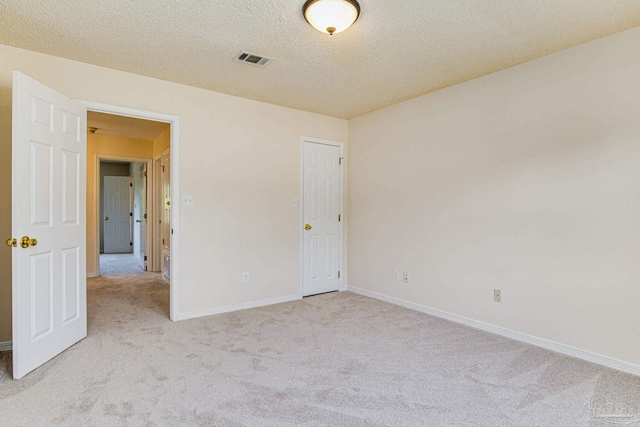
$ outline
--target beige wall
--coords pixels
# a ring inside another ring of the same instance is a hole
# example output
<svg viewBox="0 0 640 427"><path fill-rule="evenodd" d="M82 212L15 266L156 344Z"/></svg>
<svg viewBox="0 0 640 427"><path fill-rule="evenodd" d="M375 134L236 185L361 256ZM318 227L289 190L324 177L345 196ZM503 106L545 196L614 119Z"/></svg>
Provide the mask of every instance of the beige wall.
<svg viewBox="0 0 640 427"><path fill-rule="evenodd" d="M639 365L640 361L640 183L640 27L350 120L349 124L350 180L349 285L496 325ZM392 268L410 272L410 285L392 280ZM504 303L493 303L493 288L503 288Z"/></svg>
<svg viewBox="0 0 640 427"><path fill-rule="evenodd" d="M0 148L4 154L0 158L0 230L10 237L10 202L11 96L11 72L18 70L73 98L180 116L180 192L194 195L195 206L181 209L180 282L179 308L182 313L297 294L299 287L299 209L291 207L290 198L299 196L299 164L300 136L307 136L347 142L347 121L253 101L0 45ZM0 253L0 341L10 340L10 248L5 248ZM241 271L251 271L252 283L241 285ZM89 210L89 218L96 215Z"/></svg>
<svg viewBox="0 0 640 427"><path fill-rule="evenodd" d="M98 156L118 157L135 159L142 158L151 159L153 155L153 141L130 138L120 136L99 134L99 130L97 134L88 134L87 139L87 274L91 276L97 274L97 267L96 263L97 255L97 246L99 243L97 232L97 218L96 210L100 205L97 200L97 185L95 177Z"/></svg>
<svg viewBox="0 0 640 427"><path fill-rule="evenodd" d="M170 148L170 127L169 127L159 135L153 142L153 158L160 156L163 152Z"/></svg>

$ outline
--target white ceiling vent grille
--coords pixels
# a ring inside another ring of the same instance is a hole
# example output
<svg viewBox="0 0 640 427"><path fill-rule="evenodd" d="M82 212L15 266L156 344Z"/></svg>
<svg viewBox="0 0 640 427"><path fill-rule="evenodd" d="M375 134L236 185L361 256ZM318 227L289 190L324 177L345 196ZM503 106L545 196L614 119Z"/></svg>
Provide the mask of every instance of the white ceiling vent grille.
<svg viewBox="0 0 640 427"><path fill-rule="evenodd" d="M242 51L233 59L236 61L258 66L263 67L270 63L274 59L272 58L254 54L247 52Z"/></svg>

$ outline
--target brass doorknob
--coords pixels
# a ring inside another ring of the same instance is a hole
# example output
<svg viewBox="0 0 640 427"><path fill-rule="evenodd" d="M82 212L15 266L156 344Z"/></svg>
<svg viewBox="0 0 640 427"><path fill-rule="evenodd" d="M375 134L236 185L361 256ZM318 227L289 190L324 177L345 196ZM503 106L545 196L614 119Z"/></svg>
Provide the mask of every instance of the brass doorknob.
<svg viewBox="0 0 640 427"><path fill-rule="evenodd" d="M10 247L17 247L17 240L13 238L8 238L6 242L6 245Z"/></svg>
<svg viewBox="0 0 640 427"><path fill-rule="evenodd" d="M306 224L305 226L305 230L308 231L312 229L312 226L310 224Z"/></svg>
<svg viewBox="0 0 640 427"><path fill-rule="evenodd" d="M36 246L38 242L37 241L37 240L33 238L29 238L28 236L23 236L20 241L20 246L23 248L27 248L30 246Z"/></svg>

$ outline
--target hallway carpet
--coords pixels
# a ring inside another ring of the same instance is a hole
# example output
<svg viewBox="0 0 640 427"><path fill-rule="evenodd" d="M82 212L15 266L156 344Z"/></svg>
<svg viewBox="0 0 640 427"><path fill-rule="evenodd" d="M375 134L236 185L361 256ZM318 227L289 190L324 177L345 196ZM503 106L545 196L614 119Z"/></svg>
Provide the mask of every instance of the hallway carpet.
<svg viewBox="0 0 640 427"><path fill-rule="evenodd" d="M622 421L637 421L637 410L640 399L640 378L628 375L348 292L322 295L294 302L181 322L168 321L168 287L157 274L145 273L89 279L89 337L18 382L10 380L10 355L4 352L0 369L0 425L129 426L157 425L179 426L605 426L606 416L615 407L630 415Z"/></svg>
<svg viewBox="0 0 640 427"><path fill-rule="evenodd" d="M109 276L127 274L135 274L143 271L137 259L131 254L100 254L100 276Z"/></svg>

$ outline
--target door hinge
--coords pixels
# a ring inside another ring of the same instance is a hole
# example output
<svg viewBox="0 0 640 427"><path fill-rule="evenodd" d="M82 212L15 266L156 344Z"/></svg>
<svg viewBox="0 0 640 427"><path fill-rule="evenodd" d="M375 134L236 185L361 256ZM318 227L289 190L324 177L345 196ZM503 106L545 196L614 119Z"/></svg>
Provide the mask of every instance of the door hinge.
<svg viewBox="0 0 640 427"><path fill-rule="evenodd" d="M341 271L338 271L338 278L341 278Z"/></svg>
<svg viewBox="0 0 640 427"><path fill-rule="evenodd" d="M130 246L134 245L133 244L133 242L130 242Z"/></svg>
<svg viewBox="0 0 640 427"><path fill-rule="evenodd" d="M130 187L133 187L133 183L130 183Z"/></svg>
<svg viewBox="0 0 640 427"><path fill-rule="evenodd" d="M342 165L344 158L345 157L340 157L339 160L339 165Z"/></svg>
<svg viewBox="0 0 640 427"><path fill-rule="evenodd" d="M143 174L144 177L147 177L147 173L146 170Z"/></svg>
<svg viewBox="0 0 640 427"><path fill-rule="evenodd" d="M147 219L147 214L145 213L143 217L145 219Z"/></svg>
<svg viewBox="0 0 640 427"><path fill-rule="evenodd" d="M147 256L144 256L144 261L147 261Z"/></svg>
<svg viewBox="0 0 640 427"><path fill-rule="evenodd" d="M164 237L162 240L162 244L164 245L165 241Z"/></svg>
<svg viewBox="0 0 640 427"><path fill-rule="evenodd" d="M165 166L163 164L162 168L162 172L166 171L165 170Z"/></svg>
<svg viewBox="0 0 640 427"><path fill-rule="evenodd" d="M133 213L131 211L130 214L131 218L133 215Z"/></svg>
<svg viewBox="0 0 640 427"><path fill-rule="evenodd" d="M338 217L339 223L341 220L341 215L339 215L339 219Z"/></svg>
<svg viewBox="0 0 640 427"><path fill-rule="evenodd" d="M174 234L173 227L171 230L171 234L173 235Z"/></svg>

